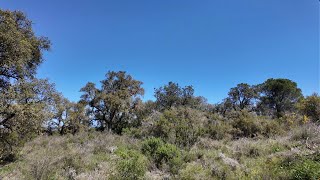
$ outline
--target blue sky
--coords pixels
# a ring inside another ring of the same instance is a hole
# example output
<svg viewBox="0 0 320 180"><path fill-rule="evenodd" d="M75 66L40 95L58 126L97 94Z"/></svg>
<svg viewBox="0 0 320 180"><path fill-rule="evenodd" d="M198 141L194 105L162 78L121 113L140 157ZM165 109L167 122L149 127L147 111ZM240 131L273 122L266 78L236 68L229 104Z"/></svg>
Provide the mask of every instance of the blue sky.
<svg viewBox="0 0 320 180"><path fill-rule="evenodd" d="M203 0L199 1L191 0L55 0L0 0L0 9L23 10L34 23L34 28L37 34L49 37L52 42L52 50L45 54L45 61L38 70L38 77L48 77L66 97L74 101L78 100L81 94L78 90L89 81L97 83L104 78L104 74L109 70L125 70L135 78L144 82L145 94L144 99L152 99L154 89L170 81L178 82L182 86L190 84L194 86L197 94L205 97L212 103L220 102L226 96L229 89L239 83L244 82L251 84L258 84L269 78L288 78L296 81L305 95L309 95L313 92L319 92L319 0Z"/></svg>

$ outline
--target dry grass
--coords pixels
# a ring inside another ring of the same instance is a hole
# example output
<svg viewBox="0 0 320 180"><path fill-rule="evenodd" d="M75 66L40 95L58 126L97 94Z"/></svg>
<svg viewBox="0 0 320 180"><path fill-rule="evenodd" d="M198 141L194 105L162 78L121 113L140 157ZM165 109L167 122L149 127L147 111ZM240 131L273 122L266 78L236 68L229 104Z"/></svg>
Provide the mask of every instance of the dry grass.
<svg viewBox="0 0 320 180"><path fill-rule="evenodd" d="M189 151L183 151L183 163L179 168L175 175L167 171L157 169L153 163L149 165L148 170L145 174L144 179L272 179L284 174L277 174L271 169L279 166L283 162L294 161L296 157L300 157L308 159L309 156L314 156L320 149L320 135L319 126L312 124L308 124L296 128L285 135L271 138L262 137L250 138L214 140L206 137L202 137L191 147ZM59 179L100 180L113 178L117 171L116 167L119 157L116 152L119 148L132 149L137 152L141 151L141 144L140 140L126 136L120 136L112 134L95 132L81 133L74 136L70 135L64 136L42 136L26 144L19 155L19 160L0 168L0 176L4 179Z"/></svg>

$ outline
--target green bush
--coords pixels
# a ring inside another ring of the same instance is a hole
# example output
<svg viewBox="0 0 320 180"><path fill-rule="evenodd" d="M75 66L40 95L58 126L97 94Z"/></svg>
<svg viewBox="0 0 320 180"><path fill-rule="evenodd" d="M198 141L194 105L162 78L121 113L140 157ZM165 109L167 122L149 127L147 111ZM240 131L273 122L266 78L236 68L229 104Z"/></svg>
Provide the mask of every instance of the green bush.
<svg viewBox="0 0 320 180"><path fill-rule="evenodd" d="M184 108L174 108L169 110L165 110L163 113L155 123L155 125L152 129L152 135L162 138L165 141L176 145L183 148L189 148L193 145L204 132L204 123L203 123L206 119L202 112L192 109L188 108Z"/></svg>
<svg viewBox="0 0 320 180"><path fill-rule="evenodd" d="M210 123L208 125L206 131L210 138L217 140L221 140L225 138L229 138L231 136L230 134L232 131L232 126L228 123L221 121L216 121L218 122Z"/></svg>
<svg viewBox="0 0 320 180"><path fill-rule="evenodd" d="M142 142L142 147L141 149L142 153L151 157L154 157L155 153L160 147L164 145L164 142L159 138L150 138Z"/></svg>
<svg viewBox="0 0 320 180"><path fill-rule="evenodd" d="M253 117L247 116L239 116L238 118L234 119L231 123L234 129L232 131L233 137L236 138L243 137L247 137L252 138L258 135L261 127L259 126Z"/></svg>
<svg viewBox="0 0 320 180"><path fill-rule="evenodd" d="M256 120L260 123L260 134L268 138L270 137L284 133L284 129L279 122L280 121L265 119L260 119Z"/></svg>
<svg viewBox="0 0 320 180"><path fill-rule="evenodd" d="M180 150L175 146L171 144L164 144L163 146L159 147L155 153L155 161L158 166L160 166L164 164L165 163L169 165L170 171L170 172L175 173L176 173L182 163L182 159Z"/></svg>
<svg viewBox="0 0 320 180"><path fill-rule="evenodd" d="M299 103L298 104L298 108L302 114L306 116L312 120L312 121L316 122L320 122L320 96L317 94L315 93L310 96L308 96Z"/></svg>
<svg viewBox="0 0 320 180"><path fill-rule="evenodd" d="M117 161L116 166L116 172L114 176L113 175L113 179L121 180L121 179L125 180L130 179L143 179L144 176L147 169L147 161L145 157L137 151L123 148L116 150L116 154L121 158Z"/></svg>
<svg viewBox="0 0 320 180"><path fill-rule="evenodd" d="M129 136L130 137L137 138L139 139L144 137L144 134L143 129L139 128L132 127L130 128L124 128L122 134L125 135Z"/></svg>
<svg viewBox="0 0 320 180"><path fill-rule="evenodd" d="M194 124L188 119L180 119L178 123L176 124L175 129L175 135L176 139L175 140L175 144L181 147L186 147L188 148L192 146L198 139L201 133L201 129L196 127L194 129L195 124Z"/></svg>
<svg viewBox="0 0 320 180"><path fill-rule="evenodd" d="M294 164L292 169L291 170L291 177L292 179L296 179L305 180L303 179L318 180L320 177L320 162L318 162L308 159L307 159L300 162Z"/></svg>
<svg viewBox="0 0 320 180"><path fill-rule="evenodd" d="M276 177L280 177L283 179L298 179L302 180L306 179L311 180L318 180L320 177L320 165L319 152L311 155L305 156L301 156L297 154L291 155L287 155L283 157L278 157L273 159L272 163L269 163L268 166L271 169L273 169L273 176Z"/></svg>
<svg viewBox="0 0 320 180"><path fill-rule="evenodd" d="M179 170L178 179L185 180L203 179L212 179L212 177L210 177L210 173L211 174L210 170L206 169L201 166L201 164L192 163L188 163L186 167L186 168Z"/></svg>
<svg viewBox="0 0 320 180"><path fill-rule="evenodd" d="M161 116L155 123L154 127L152 129L152 133L154 136L162 138L165 141L169 141L174 142L173 138L172 140L173 132L174 131L172 131L174 127L173 128L173 123L168 120L168 119L163 116Z"/></svg>
<svg viewBox="0 0 320 180"><path fill-rule="evenodd" d="M196 150L192 150L188 152L184 152L183 155L183 161L188 163L189 162L196 161L202 159L204 157L205 151L198 149L194 149Z"/></svg>
<svg viewBox="0 0 320 180"><path fill-rule="evenodd" d="M282 124L278 121L269 119L267 119L264 117L258 117L246 111L243 111L239 112L235 112L230 116L231 121L230 123L233 129L231 130L231 134L232 134L234 138L239 138L243 137L252 138L261 135L268 138L277 135L281 134L284 132L284 128Z"/></svg>
<svg viewBox="0 0 320 180"><path fill-rule="evenodd" d="M181 164L183 163L182 158L182 154L179 148L178 148L174 145L173 144L165 143L159 138L151 138L142 142L142 147L141 149L142 153L150 157L158 168L165 169L166 164L167 165L170 172L175 173L177 172Z"/></svg>

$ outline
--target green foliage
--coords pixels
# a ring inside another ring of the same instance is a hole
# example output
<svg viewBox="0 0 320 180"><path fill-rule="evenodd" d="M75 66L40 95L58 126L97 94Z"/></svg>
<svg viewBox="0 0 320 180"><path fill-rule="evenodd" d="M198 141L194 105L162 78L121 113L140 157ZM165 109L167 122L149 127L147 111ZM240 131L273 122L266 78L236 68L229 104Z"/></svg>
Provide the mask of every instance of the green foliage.
<svg viewBox="0 0 320 180"><path fill-rule="evenodd" d="M193 109L180 107L181 108L174 108L170 110L165 110L158 120L155 122L155 126L152 129L152 134L157 137L159 137L168 142L175 144L180 147L189 148L196 142L201 135L205 133L204 130L204 125L207 119L202 112Z"/></svg>
<svg viewBox="0 0 320 180"><path fill-rule="evenodd" d="M298 107L302 114L305 115L313 121L316 122L320 122L320 96L317 94L315 93L310 96L308 96L304 99L298 104Z"/></svg>
<svg viewBox="0 0 320 180"><path fill-rule="evenodd" d="M232 103L233 109L237 110L248 109L252 109L253 102L252 101L258 96L255 88L245 83L240 83L242 84L239 84L235 87L230 89L229 94L228 92L230 102Z"/></svg>
<svg viewBox="0 0 320 180"><path fill-rule="evenodd" d="M173 160L174 158L179 157L181 156L180 152L177 147L171 144L165 144L163 145L158 147L156 151L154 153L155 160L158 165L162 164L162 162L168 162Z"/></svg>
<svg viewBox="0 0 320 180"><path fill-rule="evenodd" d="M175 144L179 146L180 147L185 147L189 148L194 144L197 142L199 136L203 133L201 127L197 127L190 119L180 119L179 123L176 124L175 129ZM195 127L192 127L193 126Z"/></svg>
<svg viewBox="0 0 320 180"><path fill-rule="evenodd" d="M206 130L208 135L210 136L210 138L217 140L221 140L225 138L228 139L230 137L233 130L233 127L228 123L224 121L214 121L209 123Z"/></svg>
<svg viewBox="0 0 320 180"><path fill-rule="evenodd" d="M154 128L153 126L152 129L152 134L157 137L159 137L166 141L173 142L174 142L174 136L173 132L174 124L168 119L163 115L155 122Z"/></svg>
<svg viewBox="0 0 320 180"><path fill-rule="evenodd" d="M286 133L285 132L285 128L283 127L284 125L280 122L276 120L271 119L273 120L262 118L258 118L257 121L258 122L260 127L260 131L259 133L265 137L269 138L272 137Z"/></svg>
<svg viewBox="0 0 320 180"><path fill-rule="evenodd" d="M162 110L171 109L169 108L175 107L182 106L194 108L200 108L202 107L200 106L204 104L206 100L202 97L198 97L194 96L194 90L192 86L186 86L183 88L178 85L178 83L169 82L168 85L164 85L164 86L157 89L155 89L156 104L159 109Z"/></svg>
<svg viewBox="0 0 320 180"><path fill-rule="evenodd" d="M303 97L302 94L301 89L298 88L296 83L288 79L267 79L263 84L259 85L261 95L260 99L261 101L259 105L261 107L259 107L262 112L266 114L271 113L278 118L283 116L287 112L292 112L295 108L295 103L296 103ZM263 111L268 111L266 112Z"/></svg>
<svg viewBox="0 0 320 180"><path fill-rule="evenodd" d="M210 170L208 169L202 168L204 167L200 164L192 163L188 163L186 167L186 168L180 170L178 175L178 179L185 180L205 179L212 179Z"/></svg>
<svg viewBox="0 0 320 180"><path fill-rule="evenodd" d="M114 179L124 180L129 179L143 179L144 176L147 169L147 161L145 157L137 151L123 148L124 149L119 149L115 152L120 158L121 159L117 161L116 166L116 172L115 176L111 177Z"/></svg>
<svg viewBox="0 0 320 180"><path fill-rule="evenodd" d="M320 178L320 162L318 158L317 158L319 153L317 153L307 156L300 156L298 155L290 156L279 158L273 161L274 162L268 165L272 168L273 168L273 172L276 176L280 177L280 176L287 179L301 179L299 180L305 179L316 180Z"/></svg>
<svg viewBox="0 0 320 180"><path fill-rule="evenodd" d="M140 128L133 127L129 128L124 128L122 133L123 135L127 135L127 136L135 138L139 138L139 139L144 137L144 129Z"/></svg>
<svg viewBox="0 0 320 180"><path fill-rule="evenodd" d="M312 160L308 159L306 159L301 162L298 162L294 164L291 171L292 175L291 174L292 179L297 179L301 180L305 179L316 180L320 178L320 162L316 162Z"/></svg>
<svg viewBox="0 0 320 180"><path fill-rule="evenodd" d="M151 138L142 142L142 153L150 157L155 163L158 168L165 168L165 164L169 166L169 171L172 173L177 173L178 169L183 162L182 159L182 155L180 150L175 146L174 145L163 142L161 139L157 138Z"/></svg>
<svg viewBox="0 0 320 180"><path fill-rule="evenodd" d="M40 134L42 130L42 125L52 117L50 105L51 101L52 102L50 97L55 93L54 86L46 80L40 80L35 79L28 81L18 81L13 85L7 88L6 92L0 93L0 155L0 160L8 160L12 159L21 146L27 141Z"/></svg>
<svg viewBox="0 0 320 180"><path fill-rule="evenodd" d="M19 147L32 138L40 132L42 123L47 120L49 116L47 112L50 101L48 96L53 88L46 80L38 80L34 78L37 68L43 60L42 53L50 48L50 43L45 37L38 37L33 33L31 21L21 11L8 11L0 10L0 97L0 164L3 160L8 161L14 160L15 154Z"/></svg>
<svg viewBox="0 0 320 180"><path fill-rule="evenodd" d="M180 104L180 98L182 95L181 89L177 83L169 82L168 85L163 86L165 87L160 87L159 89L155 89L155 96L157 100L157 103L161 110L162 109L170 109L170 108L179 104Z"/></svg>
<svg viewBox="0 0 320 180"><path fill-rule="evenodd" d="M15 179L109 179L143 179L144 177L152 179L160 178L195 179L291 179L303 178L312 179L318 175L319 162L320 158L319 154L313 145L317 145L319 135L315 132L309 138L302 140L289 139L287 135L280 137L268 138L257 136L253 139L249 138L214 140L203 137L187 151L180 150L177 146L165 142L160 138L148 138L140 143L140 140L130 138L124 135L120 136L111 133L97 132L81 132L74 135L54 136L42 136L31 142L26 145L21 152L20 160L1 168L0 173L0 177ZM141 148L141 154L136 150ZM308 129L314 131L317 129Z"/></svg>
<svg viewBox="0 0 320 180"><path fill-rule="evenodd" d="M27 18L25 14L19 11L8 11L0 10L0 43L1 41L0 50L0 92L7 88L12 84L13 80L29 79L34 77L37 67L43 62L42 52L48 50L50 47L50 43L47 38L43 37L37 37L33 31L32 26L32 22Z"/></svg>
<svg viewBox="0 0 320 180"><path fill-rule="evenodd" d="M84 94L81 96L82 102L86 103L90 108L90 114L92 114L99 125L99 129L102 130L108 129L109 131L113 131L121 135L123 129L128 127L137 126L139 123L138 114L139 108L141 105L141 101L138 97L144 94L144 90L141 86L142 82L135 80L129 75L122 71L117 72L111 71L106 74L106 79L101 81L102 86L101 89L97 89L94 83L89 82L86 86L81 89Z"/></svg>
<svg viewBox="0 0 320 180"><path fill-rule="evenodd" d="M233 104L230 98L225 98L222 103L221 103L215 105L214 110L216 113L221 114L224 118L230 111L231 113L234 109Z"/></svg>
<svg viewBox="0 0 320 180"><path fill-rule="evenodd" d="M171 144L164 144L164 145L159 147L156 151L154 157L155 162L158 167L163 167L164 164L167 164L169 167L169 171L172 173L178 173L176 172L180 169L179 168L183 162L182 161L181 153L179 149L175 146Z"/></svg>
<svg viewBox="0 0 320 180"><path fill-rule="evenodd" d="M142 143L141 149L142 153L148 156L153 157L154 157L156 152L159 148L165 144L162 140L163 139L157 138L151 138L144 140Z"/></svg>
<svg viewBox="0 0 320 180"><path fill-rule="evenodd" d="M48 123L48 126L47 130L49 134L51 134L55 131L56 131L61 135L69 133L75 134L76 133L85 130L89 128L90 122L89 118L86 114L85 104L81 102L75 103L70 102L69 100L65 98L60 94L54 94L52 97L53 101L52 105L53 117Z"/></svg>
<svg viewBox="0 0 320 180"><path fill-rule="evenodd" d="M234 118L231 124L233 127L234 128L232 133L234 138L245 137L249 137L251 138L257 136L260 131L260 127L261 128L257 123L255 119L248 113L244 112L240 112L235 115L237 116L232 118Z"/></svg>
<svg viewBox="0 0 320 180"><path fill-rule="evenodd" d="M251 138L256 137L260 135L267 137L272 137L283 133L284 131L283 125L278 121L276 120L271 119L267 119L263 117L255 116L252 114L246 111L241 111L237 112L233 112L231 115L230 113L229 116L230 124L232 127L231 131L229 128L227 129L234 138L239 138L244 137ZM228 123L227 126L225 127L228 127Z"/></svg>

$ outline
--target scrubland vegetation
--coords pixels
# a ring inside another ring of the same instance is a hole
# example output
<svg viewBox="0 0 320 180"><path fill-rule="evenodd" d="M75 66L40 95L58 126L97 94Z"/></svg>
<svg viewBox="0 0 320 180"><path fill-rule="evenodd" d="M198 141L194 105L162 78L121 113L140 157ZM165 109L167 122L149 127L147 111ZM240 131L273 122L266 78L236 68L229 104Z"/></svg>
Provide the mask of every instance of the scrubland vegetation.
<svg viewBox="0 0 320 180"><path fill-rule="evenodd" d="M0 159L0 179L149 179L202 179L320 179L320 97L316 93L305 97L294 81L287 79L269 79L256 85L241 83L231 89L222 103L209 104L204 97L194 95L194 89L191 85L182 87L177 83L172 82L155 89L155 101L141 101L143 93L142 83L123 71L109 71L99 85L89 82L80 89L82 94L80 102L71 102L55 89L54 85L47 80L35 78L36 70L43 60L42 53L50 48L50 41L46 38L36 36L32 30L31 23L22 12L0 11Z"/></svg>

